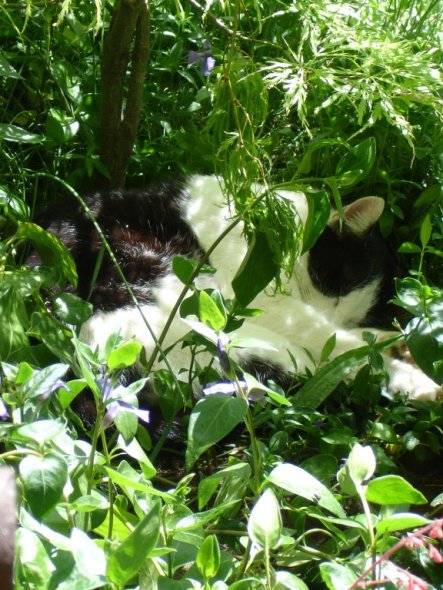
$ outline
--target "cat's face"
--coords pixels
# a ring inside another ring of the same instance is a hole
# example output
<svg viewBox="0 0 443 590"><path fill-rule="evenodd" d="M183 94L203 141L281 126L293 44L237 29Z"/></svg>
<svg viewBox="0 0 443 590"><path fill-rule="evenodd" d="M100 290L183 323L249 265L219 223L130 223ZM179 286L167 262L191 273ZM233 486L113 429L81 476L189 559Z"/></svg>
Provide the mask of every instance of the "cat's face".
<svg viewBox="0 0 443 590"><path fill-rule="evenodd" d="M344 208L341 224L336 211L332 214L327 227L310 251L301 257L297 271L297 277L300 287L301 295L304 301L323 310L332 318L344 325L350 327L360 325L365 319L369 311L377 304L381 286L386 280L386 274L391 272L386 248L376 226L378 220L383 210L384 201L376 197L365 197Z"/></svg>

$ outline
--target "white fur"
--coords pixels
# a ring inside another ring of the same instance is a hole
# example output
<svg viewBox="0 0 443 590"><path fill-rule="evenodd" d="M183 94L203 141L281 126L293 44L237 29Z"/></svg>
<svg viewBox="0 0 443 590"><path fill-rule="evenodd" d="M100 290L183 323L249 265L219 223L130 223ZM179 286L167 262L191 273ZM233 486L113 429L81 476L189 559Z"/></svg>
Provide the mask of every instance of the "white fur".
<svg viewBox="0 0 443 590"><path fill-rule="evenodd" d="M336 345L332 357L364 345L358 325L370 307L379 287L377 280L340 298L326 297L315 289L308 275L306 254L300 257L293 275L289 280L285 279L284 290L287 294L268 292L260 293L250 306L265 311L262 315L248 319L236 333L228 335L232 339L246 337L264 341L267 346L235 350L234 355L238 361L253 356L272 362L289 371L294 369L290 353L295 357L299 371L315 369L306 348L317 362L323 346L332 334L336 333ZM192 177L189 183L189 198L183 205L183 215L195 232L203 248L206 252L234 219L217 177ZM80 337L93 346L103 346L110 335L118 329L124 339L134 339L142 343L149 358L154 348L154 342L137 309L132 307L109 312L98 312L82 326ZM243 226L239 222L211 254L211 264L218 270L214 276L202 275L196 280L199 288L212 287L220 290L225 297L233 297L231 282L247 250L247 244L242 234ZM442 390L419 370L407 363L385 358L392 391L399 391L421 399L435 399ZM142 311L157 339L184 286L174 275L170 274L160 279L154 291L155 304L143 305ZM168 348L187 333L190 327L178 317L175 317L162 348ZM176 345L168 355L168 361L173 370L189 366L188 350ZM304 194L281 191L277 196L294 201L302 223L306 220L308 208ZM356 212L354 219L361 226L362 213ZM377 331L381 339L389 334Z"/></svg>

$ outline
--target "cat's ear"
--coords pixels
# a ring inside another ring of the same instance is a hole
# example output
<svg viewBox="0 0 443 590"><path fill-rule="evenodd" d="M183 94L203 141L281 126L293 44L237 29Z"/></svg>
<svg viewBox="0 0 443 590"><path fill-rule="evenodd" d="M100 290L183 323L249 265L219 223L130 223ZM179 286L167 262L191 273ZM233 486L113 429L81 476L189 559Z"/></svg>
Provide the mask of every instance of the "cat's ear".
<svg viewBox="0 0 443 590"><path fill-rule="evenodd" d="M379 220L384 208L384 201L381 197L370 196L361 198L343 208L342 224L340 224L339 217L337 212L333 212L329 221L329 226L336 231L340 231L340 228L345 228L356 235L360 236L364 234Z"/></svg>

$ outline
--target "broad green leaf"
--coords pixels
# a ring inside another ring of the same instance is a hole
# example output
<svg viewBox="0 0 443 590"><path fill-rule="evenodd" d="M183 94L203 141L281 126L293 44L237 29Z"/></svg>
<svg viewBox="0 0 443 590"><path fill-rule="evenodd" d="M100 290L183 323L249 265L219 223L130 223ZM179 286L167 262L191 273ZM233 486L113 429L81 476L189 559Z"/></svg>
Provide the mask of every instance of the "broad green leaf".
<svg viewBox="0 0 443 590"><path fill-rule="evenodd" d="M310 501L318 503L321 507L341 518L345 518L345 512L333 495L319 480L303 469L297 466L287 463L279 465L273 469L269 476L269 481L281 488L300 496Z"/></svg>
<svg viewBox="0 0 443 590"><path fill-rule="evenodd" d="M199 317L202 322L217 332L218 332L224 328L226 324L226 315L222 313L219 307L212 297L205 291L201 291L199 294Z"/></svg>
<svg viewBox="0 0 443 590"><path fill-rule="evenodd" d="M357 580L358 576L350 568L340 564L331 562L324 562L319 565L321 576L326 585L329 590L344 590L350 587Z"/></svg>
<svg viewBox="0 0 443 590"><path fill-rule="evenodd" d="M4 55L0 55L0 76L2 76L8 78L22 79L22 77L17 71L10 63Z"/></svg>
<svg viewBox="0 0 443 590"><path fill-rule="evenodd" d="M360 486L370 478L374 474L376 466L376 458L370 446L363 446L358 443L356 443L353 447L348 458L349 475L356 486Z"/></svg>
<svg viewBox="0 0 443 590"><path fill-rule="evenodd" d="M301 388L297 393L294 399L294 405L297 407L306 406L315 409L331 394L341 381L357 370L367 362L369 349L367 346L352 350L338 356L326 365L320 368Z"/></svg>
<svg viewBox="0 0 443 590"><path fill-rule="evenodd" d="M417 490L402 477L395 475L387 475L371 480L368 485L366 492L366 499L370 502L382 505L415 504L426 504L428 499L418 490Z"/></svg>
<svg viewBox="0 0 443 590"><path fill-rule="evenodd" d="M68 280L74 287L77 286L78 279L74 261L71 254L59 239L54 235L35 224L30 222L19 222L16 237L19 240L30 241L38 252L42 259L45 265L56 268L63 280Z"/></svg>
<svg viewBox="0 0 443 590"><path fill-rule="evenodd" d="M81 574L89 579L98 578L97 582L106 582L105 576L106 572L106 558L103 548L99 547L86 533L76 528L71 531L71 550L75 560L78 569Z"/></svg>
<svg viewBox="0 0 443 590"><path fill-rule="evenodd" d="M191 278L198 264L193 260L180 256L175 256L172 261L172 269L175 274L183 284L187 285L191 282Z"/></svg>
<svg viewBox="0 0 443 590"><path fill-rule="evenodd" d="M320 357L320 361L323 362L327 361L327 360L333 351L335 347L336 343L336 334L334 333L325 343L322 349Z"/></svg>
<svg viewBox="0 0 443 590"><path fill-rule="evenodd" d="M4 292L13 287L22 298L31 296L33 293L37 292L47 279L46 275L43 271L26 268L23 268L12 271L7 271L3 272L0 287L1 292Z"/></svg>
<svg viewBox="0 0 443 590"><path fill-rule="evenodd" d="M253 508L250 515L247 526L249 536L254 543L268 552L276 546L280 538L282 530L282 520L279 505L276 497L273 491L268 487L260 497Z"/></svg>
<svg viewBox="0 0 443 590"><path fill-rule="evenodd" d="M43 396L47 396L58 388L63 385L62 379L66 374L69 369L69 365L63 364L54 364L40 370L35 370L32 376L25 384L22 391L24 396L29 399L34 399Z"/></svg>
<svg viewBox="0 0 443 590"><path fill-rule="evenodd" d="M26 308L22 297L16 289L11 288L7 291L0 294L0 314L1 318L0 325L0 360L13 362L15 360L21 360L25 352L29 347L29 342L25 332L28 322Z"/></svg>
<svg viewBox="0 0 443 590"><path fill-rule="evenodd" d="M33 589L46 590L49 586L51 575L55 567L50 558L44 545L38 536L34 532L22 527L17 530L16 539L16 553L15 564L17 577L20 582L20 587Z"/></svg>
<svg viewBox="0 0 443 590"><path fill-rule="evenodd" d="M138 342L130 342L126 342L110 353L107 358L107 365L112 370L126 368L132 366L137 360L143 345Z"/></svg>
<svg viewBox="0 0 443 590"><path fill-rule="evenodd" d="M70 293L62 293L53 298L53 311L60 319L69 324L79 325L83 323L92 315L93 309L92 304L83 300L79 297Z"/></svg>
<svg viewBox="0 0 443 590"><path fill-rule="evenodd" d="M308 204L308 216L303 229L303 242L302 253L306 252L311 249L325 227L328 221L330 213L330 209L329 200L326 191L319 191L314 193L306 192L306 196Z"/></svg>
<svg viewBox="0 0 443 590"><path fill-rule="evenodd" d="M137 526L116 549L111 549L108 556L107 573L110 580L115 584L120 587L124 586L140 569L155 547L160 533L160 502L157 501Z"/></svg>
<svg viewBox="0 0 443 590"><path fill-rule="evenodd" d="M196 565L205 580L209 580L215 577L220 567L220 547L216 535L208 535L204 540L199 549L196 558Z"/></svg>
<svg viewBox="0 0 443 590"><path fill-rule="evenodd" d="M374 165L376 153L376 143L375 138L370 137L348 151L341 159L338 163L336 169L335 175L338 187L349 187L355 185L366 177L369 173Z"/></svg>
<svg viewBox="0 0 443 590"><path fill-rule="evenodd" d="M206 477L199 482L198 489L198 507L200 511L208 502L217 488L221 481L226 481L234 485L234 481L242 479L243 480L249 480L251 468L247 463L242 462L230 466Z"/></svg>
<svg viewBox="0 0 443 590"><path fill-rule="evenodd" d="M261 232L256 232L252 239L245 257L237 273L232 282L232 286L237 300L242 307L246 307L276 276L279 271L279 266L274 260L272 250L265 234Z"/></svg>
<svg viewBox="0 0 443 590"><path fill-rule="evenodd" d="M423 517L423 516L411 513L397 513L378 521L376 525L376 531L378 536L382 536L388 533L421 527L430 523L431 521Z"/></svg>
<svg viewBox="0 0 443 590"><path fill-rule="evenodd" d="M66 463L62 457L58 454L51 452L44 456L40 457L33 455L29 455L20 462L19 469L20 476L23 486L25 498L29 505L33 514L38 518L42 518L46 514L54 507L60 498L67 478L68 471Z"/></svg>
<svg viewBox="0 0 443 590"><path fill-rule="evenodd" d="M20 143L37 144L41 144L45 142L45 137L28 131L22 128L12 124L6 124L2 123L0 126L0 139L13 142Z"/></svg>
<svg viewBox="0 0 443 590"><path fill-rule="evenodd" d="M421 248L415 244L410 242L403 242L397 251L400 253L413 254L418 254L421 252Z"/></svg>
<svg viewBox="0 0 443 590"><path fill-rule="evenodd" d="M147 494L161 497L166 501L173 501L174 497L170 494L158 490L149 483L144 483L140 481L136 481L108 467L104 467L109 477L113 482L121 487L124 491L129 490L137 490Z"/></svg>
<svg viewBox="0 0 443 590"><path fill-rule="evenodd" d="M409 349L416 363L423 371L427 375L437 383L443 386L443 366L440 361L443 359L443 322L438 318L432 318L424 317L422 318L413 318L406 328L407 335L406 340Z"/></svg>
<svg viewBox="0 0 443 590"><path fill-rule="evenodd" d="M49 420L36 420L22 425L17 428L17 434L19 437L31 440L40 445L49 441L54 441L56 437L60 436L65 432L66 427L62 420Z"/></svg>
<svg viewBox="0 0 443 590"><path fill-rule="evenodd" d="M188 471L198 458L204 451L227 435L245 416L247 409L247 402L241 398L227 396L218 394L215 394L198 401L191 414L189 422L188 435L188 446L186 452L186 464Z"/></svg>
<svg viewBox="0 0 443 590"><path fill-rule="evenodd" d="M34 312L31 317L31 325L28 330L28 335L38 339L57 357L66 362L72 362L74 352L70 330L47 313L38 312Z"/></svg>
<svg viewBox="0 0 443 590"><path fill-rule="evenodd" d="M277 571L275 574L276 581L275 590L309 590L308 586L302 581L302 579L289 572L285 571Z"/></svg>

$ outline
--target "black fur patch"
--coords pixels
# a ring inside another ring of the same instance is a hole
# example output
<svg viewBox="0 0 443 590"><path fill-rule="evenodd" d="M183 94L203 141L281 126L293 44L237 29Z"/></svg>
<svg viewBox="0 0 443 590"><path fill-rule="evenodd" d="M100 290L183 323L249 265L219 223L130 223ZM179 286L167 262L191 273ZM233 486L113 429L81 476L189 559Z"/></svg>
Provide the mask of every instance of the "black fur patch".
<svg viewBox="0 0 443 590"><path fill-rule="evenodd" d="M395 268L394 259L384 242L377 227L374 227L361 237L345 230L339 234L328 226L309 252L308 271L313 284L320 292L329 297L338 298L343 296L377 278L381 281L376 301L361 326L382 327L386 325L387 316L391 315L387 303L393 295L393 279Z"/></svg>
<svg viewBox="0 0 443 590"><path fill-rule="evenodd" d="M102 230L122 270L138 301L143 304L152 301L152 288L157 280L169 271L172 257L178 254L198 258L202 253L196 236L180 215L180 205L186 194L182 182L153 184L144 190L114 190L90 195L84 199ZM90 291L95 267L98 263L102 242L91 220L78 203L63 204L55 205L37 222L60 238L72 254L76 263L79 277L78 295L93 302L95 309L109 311L131 303L129 293L109 255L105 251L96 282ZM32 264L38 263L38 257L34 256L28 261Z"/></svg>

